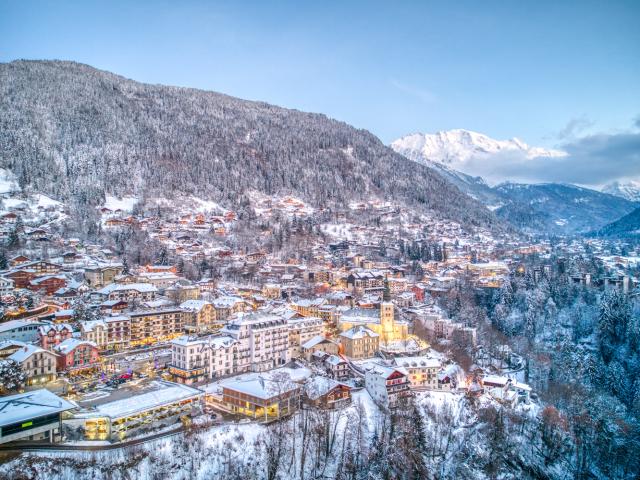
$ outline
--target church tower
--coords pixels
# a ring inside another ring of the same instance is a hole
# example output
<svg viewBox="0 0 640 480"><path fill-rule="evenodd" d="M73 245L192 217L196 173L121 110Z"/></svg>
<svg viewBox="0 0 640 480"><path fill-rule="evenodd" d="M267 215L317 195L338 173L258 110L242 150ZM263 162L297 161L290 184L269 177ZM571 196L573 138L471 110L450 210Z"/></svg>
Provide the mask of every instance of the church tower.
<svg viewBox="0 0 640 480"><path fill-rule="evenodd" d="M384 284L383 300L380 306L380 319L383 341L387 342L395 340L394 331L394 306L391 300L391 296L387 277L385 277Z"/></svg>

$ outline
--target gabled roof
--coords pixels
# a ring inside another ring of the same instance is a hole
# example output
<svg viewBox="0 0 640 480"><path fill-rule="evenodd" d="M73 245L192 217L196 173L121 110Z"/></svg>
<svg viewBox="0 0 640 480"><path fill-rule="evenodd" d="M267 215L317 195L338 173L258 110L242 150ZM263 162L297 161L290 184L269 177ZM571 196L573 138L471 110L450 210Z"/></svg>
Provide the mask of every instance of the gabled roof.
<svg viewBox="0 0 640 480"><path fill-rule="evenodd" d="M13 360L18 363L21 363L26 360L34 354L48 351L41 348L32 344L25 344L25 346L18 350L8 357L8 359Z"/></svg>
<svg viewBox="0 0 640 480"><path fill-rule="evenodd" d="M378 334L367 328L363 326L356 326L346 331L341 333L340 336L351 339L361 339L367 337L374 338L379 336Z"/></svg>
<svg viewBox="0 0 640 480"><path fill-rule="evenodd" d="M335 342L325 338L325 337L321 335L317 335L310 339L300 346L304 349L310 349L322 343L330 343L335 344Z"/></svg>
<svg viewBox="0 0 640 480"><path fill-rule="evenodd" d="M347 385L327 377L321 376L316 376L308 380L308 381L305 385L305 392L311 400L315 400L328 393L337 387L342 386L351 389Z"/></svg>
<svg viewBox="0 0 640 480"><path fill-rule="evenodd" d="M82 345L88 345L97 348L96 344L93 342L81 340L74 338L70 338L65 340L58 345L53 348L61 354L66 354L72 351L76 348Z"/></svg>

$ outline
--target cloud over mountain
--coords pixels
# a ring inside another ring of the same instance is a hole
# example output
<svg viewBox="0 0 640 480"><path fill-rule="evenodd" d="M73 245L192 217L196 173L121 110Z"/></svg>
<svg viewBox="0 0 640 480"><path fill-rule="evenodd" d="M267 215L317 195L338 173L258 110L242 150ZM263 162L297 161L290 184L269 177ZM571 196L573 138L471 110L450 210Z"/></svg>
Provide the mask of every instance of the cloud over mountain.
<svg viewBox="0 0 640 480"><path fill-rule="evenodd" d="M618 180L640 179L640 133L628 132L608 134L604 133L589 135L567 141L554 150L532 147L517 139L502 141L492 139L484 135L461 130L432 134L417 134L406 136L392 143L392 147L409 158L418 161L441 163L470 175L481 176L491 184L509 181L530 183L551 182L570 183L595 186ZM585 124L579 121L580 125L568 125L566 133L573 133Z"/></svg>

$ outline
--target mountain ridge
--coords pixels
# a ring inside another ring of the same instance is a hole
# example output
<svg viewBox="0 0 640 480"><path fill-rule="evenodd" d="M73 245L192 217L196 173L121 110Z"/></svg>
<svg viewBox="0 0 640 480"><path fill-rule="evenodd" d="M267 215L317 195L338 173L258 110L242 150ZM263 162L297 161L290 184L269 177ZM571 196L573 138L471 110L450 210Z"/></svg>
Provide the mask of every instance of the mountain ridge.
<svg viewBox="0 0 640 480"><path fill-rule="evenodd" d="M521 155L529 155L533 160L542 154L549 156L565 156L564 152L531 147L517 138L506 141L495 140L483 134L462 129L456 129L432 134L417 134L405 136L391 143L392 148L418 163L429 165L452 183L502 218L523 231L534 234L541 232L556 234L583 234L603 227L613 218L618 218L632 211L637 205L627 199L596 190L567 183L544 182L528 184L506 180L493 186L489 185L482 176L466 169L468 161L483 157L488 159L493 155L499 155L506 151L516 152ZM432 144L422 143L425 138L449 141L442 149L430 150ZM460 145L454 143L461 138L467 139Z"/></svg>
<svg viewBox="0 0 640 480"><path fill-rule="evenodd" d="M601 190L602 192L614 195L631 201L640 202L640 181L629 181L625 182L615 181L604 186Z"/></svg>
<svg viewBox="0 0 640 480"><path fill-rule="evenodd" d="M547 157L560 157L568 155L563 151L538 147L532 147L516 137L506 140L496 140L484 134L464 129L453 129L440 131L430 134L418 132L401 137L390 143L391 148L415 161L426 163L437 163L446 165L474 176L477 172L465 171L465 165L472 159L502 153L511 153L524 154L526 158Z"/></svg>
<svg viewBox="0 0 640 480"><path fill-rule="evenodd" d="M253 190L270 195L293 193L319 206L329 206L370 197L386 198L466 224L498 227L502 222L428 166L420 166L391 150L372 134L321 114L308 113L192 88L145 84L77 62L28 60L0 64L0 128L4 132L0 149L0 167L13 171L20 184L83 206L99 203L107 193L119 196L131 193L149 195L159 192L178 192L198 195L237 206L247 204L247 193Z"/></svg>

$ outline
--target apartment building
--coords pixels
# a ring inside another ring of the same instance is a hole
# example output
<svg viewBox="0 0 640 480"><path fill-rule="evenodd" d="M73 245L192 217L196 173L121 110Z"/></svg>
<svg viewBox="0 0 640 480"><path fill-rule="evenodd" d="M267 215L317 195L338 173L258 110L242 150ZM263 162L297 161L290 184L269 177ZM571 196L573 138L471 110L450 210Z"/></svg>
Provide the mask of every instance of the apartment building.
<svg viewBox="0 0 640 480"><path fill-rule="evenodd" d="M396 368L383 365L372 365L365 373L365 386L374 401L383 408L392 408L397 407L400 399L410 395L409 382L407 372L403 369L399 367Z"/></svg>
<svg viewBox="0 0 640 480"><path fill-rule="evenodd" d="M129 313L130 323L130 346L144 345L148 345L171 340L179 336L183 333L183 322L184 312L179 308L134 312Z"/></svg>
<svg viewBox="0 0 640 480"><path fill-rule="evenodd" d="M87 284L94 288L101 288L114 282L116 276L120 275L123 270L123 266L120 264L110 264L99 266L86 268L84 272L84 276L87 282Z"/></svg>
<svg viewBox="0 0 640 480"><path fill-rule="evenodd" d="M104 300L123 300L129 302L134 300L145 301L154 300L158 291L156 287L149 283L134 283L124 284L112 283L96 291L95 295Z"/></svg>
<svg viewBox="0 0 640 480"><path fill-rule="evenodd" d="M108 344L108 334L107 325L104 320L100 319L100 320L85 321L80 324L81 339L95 343L100 350L106 349Z"/></svg>
<svg viewBox="0 0 640 480"><path fill-rule="evenodd" d="M441 362L437 359L426 357L399 357L394 359L396 366L401 367L407 372L409 382L412 388L421 388L435 390L439 390L438 374L441 368Z"/></svg>
<svg viewBox="0 0 640 480"><path fill-rule="evenodd" d="M204 300L199 300L194 299L190 300L186 300L180 304L180 308L184 313L184 320L185 330L196 332L204 332L215 329L219 329L223 326L217 322L217 318L216 311L212 303Z"/></svg>
<svg viewBox="0 0 640 480"><path fill-rule="evenodd" d="M228 323L220 332L224 335L228 335L239 341L240 345L238 354L242 357L247 355L252 370L258 372L272 369L285 364L291 359L289 347L289 334L290 328L285 318L265 313L252 313L242 315Z"/></svg>
<svg viewBox="0 0 640 480"><path fill-rule="evenodd" d="M323 333L323 321L317 317L297 317L288 320L289 330L289 358L298 358L302 356L302 346L311 339Z"/></svg>
<svg viewBox="0 0 640 480"><path fill-rule="evenodd" d="M107 350L120 351L128 347L130 342L131 322L130 317L125 315L116 315L118 316L105 317L104 320L107 330L107 344L106 346Z"/></svg>
<svg viewBox="0 0 640 480"><path fill-rule="evenodd" d="M239 351L239 342L230 336L220 335L214 335L206 337L196 337L184 335L171 341L172 358L169 371L175 381L179 383L190 384L223 376L247 371L249 367L248 356L242 357Z"/></svg>

